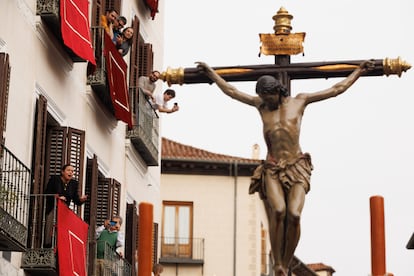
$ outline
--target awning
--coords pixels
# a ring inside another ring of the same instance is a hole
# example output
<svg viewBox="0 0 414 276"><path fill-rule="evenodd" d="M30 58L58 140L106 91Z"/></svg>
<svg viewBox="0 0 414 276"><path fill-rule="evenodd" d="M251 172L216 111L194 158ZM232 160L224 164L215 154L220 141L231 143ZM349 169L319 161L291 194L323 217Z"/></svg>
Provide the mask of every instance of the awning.
<svg viewBox="0 0 414 276"><path fill-rule="evenodd" d="M127 77L127 65L123 59L121 55L117 50L114 44L109 36L104 31L104 52L106 64L106 68L110 94L116 118L128 124L128 128L132 128L132 119L130 107L129 102L128 92Z"/></svg>
<svg viewBox="0 0 414 276"><path fill-rule="evenodd" d="M96 65L93 48L91 43L88 12L89 1L81 0L60 0L60 7L61 29L63 41L65 45L69 48L77 55L83 59L88 61L95 65Z"/></svg>

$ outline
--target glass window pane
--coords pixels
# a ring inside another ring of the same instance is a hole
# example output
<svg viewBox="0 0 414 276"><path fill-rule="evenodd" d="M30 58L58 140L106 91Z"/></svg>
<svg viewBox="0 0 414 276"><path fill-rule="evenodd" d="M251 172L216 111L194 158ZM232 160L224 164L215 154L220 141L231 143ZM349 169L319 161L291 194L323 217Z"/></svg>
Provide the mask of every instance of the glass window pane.
<svg viewBox="0 0 414 276"><path fill-rule="evenodd" d="M173 206L165 206L164 209L164 243L167 244L172 244L174 243L175 231L175 207Z"/></svg>
<svg viewBox="0 0 414 276"><path fill-rule="evenodd" d="M189 243L190 233L190 208L187 206L180 206L179 209L179 217L178 221L179 225L178 229L179 233L178 233L180 240L179 244L187 244Z"/></svg>

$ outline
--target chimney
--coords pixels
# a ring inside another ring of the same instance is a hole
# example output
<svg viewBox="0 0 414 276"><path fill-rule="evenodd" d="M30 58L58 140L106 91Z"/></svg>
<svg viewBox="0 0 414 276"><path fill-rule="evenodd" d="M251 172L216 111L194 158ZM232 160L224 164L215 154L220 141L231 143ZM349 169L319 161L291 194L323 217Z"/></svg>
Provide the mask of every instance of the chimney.
<svg viewBox="0 0 414 276"><path fill-rule="evenodd" d="M260 147L257 143L253 145L252 148L252 159L260 159Z"/></svg>

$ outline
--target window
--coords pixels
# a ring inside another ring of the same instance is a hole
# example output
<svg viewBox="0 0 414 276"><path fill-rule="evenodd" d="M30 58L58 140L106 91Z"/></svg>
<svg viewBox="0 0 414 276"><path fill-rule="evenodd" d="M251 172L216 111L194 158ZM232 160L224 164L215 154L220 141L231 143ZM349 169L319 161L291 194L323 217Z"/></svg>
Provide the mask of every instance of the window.
<svg viewBox="0 0 414 276"><path fill-rule="evenodd" d="M85 193L89 196L84 206L84 219L89 225L89 237L95 237L95 228L103 224L106 219L116 215L120 215L120 202L121 184L114 179L110 178L105 178L98 168L98 158L95 154L92 158L87 158ZM89 263L94 263L96 256L96 240L94 238L89 241L89 258L88 256ZM88 275L94 275L95 266L88 266ZM128 224L126 229L128 230Z"/></svg>
<svg viewBox="0 0 414 276"><path fill-rule="evenodd" d="M130 98L131 109L133 113L133 118L137 118L138 114L139 90L137 89L138 85L138 80L140 76L149 76L153 69L153 64L154 54L152 48L152 44L148 43L145 43L143 38L140 33L140 23L138 17L135 16L132 22L132 26L134 30L133 42L131 48L129 74Z"/></svg>
<svg viewBox="0 0 414 276"><path fill-rule="evenodd" d="M163 230L161 250L162 257L192 258L192 238L193 204L192 202L163 202Z"/></svg>
<svg viewBox="0 0 414 276"><path fill-rule="evenodd" d="M95 171L98 175L93 176L97 179L97 182L90 181L89 179L92 179L92 174L90 177L87 171L87 181L85 189L86 193L94 194L93 198L91 197L85 204L85 216L84 214L85 221L90 221L92 217L95 221L97 227L103 224L105 220L110 218L113 216L120 215L120 208L121 186L119 182L112 178L107 178L102 175L99 171ZM96 209L92 209L92 205L96 206Z"/></svg>
<svg viewBox="0 0 414 276"><path fill-rule="evenodd" d="M59 175L61 169L64 164L71 163L75 169L74 179L78 180L79 184L79 190L82 191L83 179L83 165L85 138L85 132L74 128L57 126L59 125L47 111L47 100L43 95L39 95L37 102L36 111L33 147L33 159L32 163L33 183L31 190L31 194L42 194L45 188L45 185L51 175ZM42 221L42 202L36 201L32 197L31 202L30 221ZM42 232L40 224L30 225L30 231L29 235L32 237L40 237ZM28 247L36 248L40 246L40 239L28 240ZM81 208L75 208L79 216Z"/></svg>

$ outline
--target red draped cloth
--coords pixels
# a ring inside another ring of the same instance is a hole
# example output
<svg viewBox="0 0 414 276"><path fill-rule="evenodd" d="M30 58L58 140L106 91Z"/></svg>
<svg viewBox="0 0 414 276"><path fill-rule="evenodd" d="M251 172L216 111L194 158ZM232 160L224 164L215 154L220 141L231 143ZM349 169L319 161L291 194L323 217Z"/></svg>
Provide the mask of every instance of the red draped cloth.
<svg viewBox="0 0 414 276"><path fill-rule="evenodd" d="M104 51L106 66L107 76L109 85L109 89L113 106L115 115L116 118L128 124L128 126L131 130L132 126L132 119L129 102L127 79L127 65L121 55L116 48L110 37L104 32L104 46L105 44Z"/></svg>
<svg viewBox="0 0 414 276"><path fill-rule="evenodd" d="M145 2L149 8L151 13L152 20L156 19L155 18L156 13L158 13L158 4L159 0L146 0Z"/></svg>
<svg viewBox="0 0 414 276"><path fill-rule="evenodd" d="M72 275L86 276L87 253L86 253L88 234L88 225L71 210L67 206L63 201L58 200L57 207L57 249L59 269L59 275L62 276L74 276Z"/></svg>
<svg viewBox="0 0 414 276"><path fill-rule="evenodd" d="M62 37L65 45L72 50L75 54L83 59L88 61L95 65L96 65L93 47L91 42L88 12L89 1L85 0L60 0L60 7L61 29Z"/></svg>

